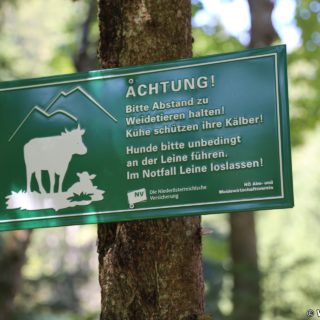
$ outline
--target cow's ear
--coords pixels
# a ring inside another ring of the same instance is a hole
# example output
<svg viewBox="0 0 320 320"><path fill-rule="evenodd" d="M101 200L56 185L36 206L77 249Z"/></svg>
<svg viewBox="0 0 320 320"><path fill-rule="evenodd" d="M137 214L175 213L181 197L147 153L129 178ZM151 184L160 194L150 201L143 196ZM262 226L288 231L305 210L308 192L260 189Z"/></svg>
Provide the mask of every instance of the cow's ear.
<svg viewBox="0 0 320 320"><path fill-rule="evenodd" d="M82 136L85 132L85 130L80 127L80 124L78 124L77 130L79 131Z"/></svg>
<svg viewBox="0 0 320 320"><path fill-rule="evenodd" d="M61 133L62 136L67 134L68 133L70 132L65 128L65 131Z"/></svg>
<svg viewBox="0 0 320 320"><path fill-rule="evenodd" d="M81 173L77 173L77 175L80 179L81 177Z"/></svg>
<svg viewBox="0 0 320 320"><path fill-rule="evenodd" d="M91 177L90 178L91 180L95 178L96 176L97 175L93 174L89 176Z"/></svg>

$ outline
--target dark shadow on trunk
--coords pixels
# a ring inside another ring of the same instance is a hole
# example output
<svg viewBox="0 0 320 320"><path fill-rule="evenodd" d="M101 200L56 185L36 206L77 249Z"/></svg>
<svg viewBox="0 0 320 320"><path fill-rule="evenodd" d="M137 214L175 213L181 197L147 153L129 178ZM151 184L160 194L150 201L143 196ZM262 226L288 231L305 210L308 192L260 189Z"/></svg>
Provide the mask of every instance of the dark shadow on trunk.
<svg viewBox="0 0 320 320"><path fill-rule="evenodd" d="M25 263L26 257L26 251L29 244L32 230L21 230L19 231L5 232L1 234L0 239L0 320L6 320L13 319L15 308L14 301L15 297L18 292L21 285L22 277L22 268Z"/></svg>

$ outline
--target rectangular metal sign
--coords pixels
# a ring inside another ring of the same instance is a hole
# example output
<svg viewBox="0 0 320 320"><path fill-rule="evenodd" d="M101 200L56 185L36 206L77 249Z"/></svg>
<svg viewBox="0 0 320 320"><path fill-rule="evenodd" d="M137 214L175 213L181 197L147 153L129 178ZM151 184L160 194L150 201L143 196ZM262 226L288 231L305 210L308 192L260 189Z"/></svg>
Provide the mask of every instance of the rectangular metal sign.
<svg viewBox="0 0 320 320"><path fill-rule="evenodd" d="M0 83L0 170L0 230L16 229L182 216L224 212L293 207L293 199L289 131L285 45L267 48L142 66L97 71L45 78Z"/></svg>

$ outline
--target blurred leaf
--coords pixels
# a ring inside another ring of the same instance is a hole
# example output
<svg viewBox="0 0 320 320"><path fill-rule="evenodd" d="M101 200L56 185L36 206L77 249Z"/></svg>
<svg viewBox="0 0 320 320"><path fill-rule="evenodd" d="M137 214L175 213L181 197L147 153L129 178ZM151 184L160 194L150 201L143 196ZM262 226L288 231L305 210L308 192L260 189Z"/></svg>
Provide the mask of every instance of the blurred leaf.
<svg viewBox="0 0 320 320"><path fill-rule="evenodd" d="M192 0L192 16L196 16L195 15L198 11L203 9L203 5L201 1L197 0Z"/></svg>
<svg viewBox="0 0 320 320"><path fill-rule="evenodd" d="M203 29L199 28L194 28L193 31L194 44L193 47L194 56L202 56L221 53L226 52L239 51L244 48L237 38L231 37L225 33L221 26L217 26L213 34L206 33Z"/></svg>
<svg viewBox="0 0 320 320"><path fill-rule="evenodd" d="M206 259L211 262L217 262L222 263L226 261L226 258L227 260L229 256L229 252L228 245L226 239L221 240L213 238L214 237L205 236L203 239L203 252L205 259Z"/></svg>

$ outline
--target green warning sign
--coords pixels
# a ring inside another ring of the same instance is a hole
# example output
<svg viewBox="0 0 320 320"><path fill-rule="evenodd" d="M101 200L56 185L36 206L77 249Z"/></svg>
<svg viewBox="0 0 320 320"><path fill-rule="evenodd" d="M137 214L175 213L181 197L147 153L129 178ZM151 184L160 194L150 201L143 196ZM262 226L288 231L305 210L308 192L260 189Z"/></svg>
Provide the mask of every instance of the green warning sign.
<svg viewBox="0 0 320 320"><path fill-rule="evenodd" d="M127 68L113 69L53 77L0 83L0 149L0 230L6 230L90 223L108 222L273 208L284 208L293 206L286 70L286 54L284 45L269 48Z"/></svg>

